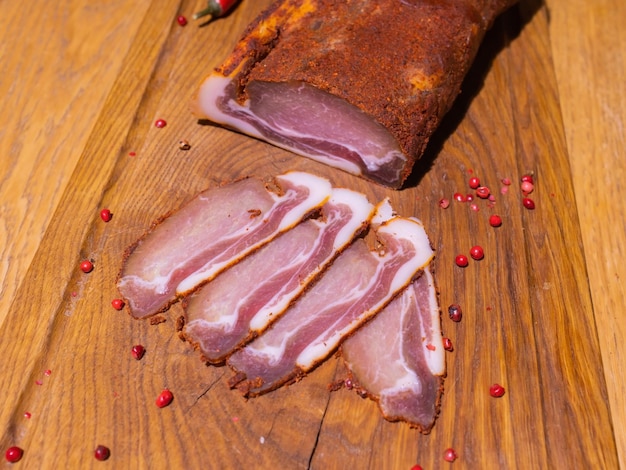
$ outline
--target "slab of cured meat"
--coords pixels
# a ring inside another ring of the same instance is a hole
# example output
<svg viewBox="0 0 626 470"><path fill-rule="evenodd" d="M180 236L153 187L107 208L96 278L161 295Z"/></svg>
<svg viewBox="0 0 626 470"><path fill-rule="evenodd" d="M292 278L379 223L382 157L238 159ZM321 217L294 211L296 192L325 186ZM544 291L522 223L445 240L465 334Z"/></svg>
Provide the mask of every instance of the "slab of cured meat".
<svg viewBox="0 0 626 470"><path fill-rule="evenodd" d="M298 380L328 357L342 341L375 315L391 301L397 293L409 284L416 275L428 265L434 254L421 222L394 216L375 229L379 246L377 250L371 250L363 239L358 239L338 257L319 280L278 320L265 333L231 356L227 362L237 373L230 380L231 386L236 387L246 396L256 396Z"/></svg>
<svg viewBox="0 0 626 470"><path fill-rule="evenodd" d="M276 177L271 188L259 179L249 178L208 190L198 195L178 211L156 223L150 231L127 250L118 282L118 288L134 317L141 318L163 311L179 298L215 277L220 271L242 259L245 255L265 244L283 232L292 228L325 203L331 195L331 187L328 180L303 172L290 172Z"/></svg>
<svg viewBox="0 0 626 470"><path fill-rule="evenodd" d="M206 361L214 364L222 363L229 354L261 333L285 311L290 305L326 268L367 226L375 208L363 194L345 189L334 189L331 198L322 208L320 218L306 220L225 271L189 297L185 303L185 320L184 334L187 340L196 345Z"/></svg>
<svg viewBox="0 0 626 470"><path fill-rule="evenodd" d="M423 154L430 137L460 92L462 82L475 56L484 35L498 14L513 4L516 0L476 0L454 1L412 0L279 0L258 16L249 26L232 53L206 80L200 88L195 106L197 115L300 154L393 188L400 188L412 170L415 161Z"/></svg>
<svg viewBox="0 0 626 470"><path fill-rule="evenodd" d="M351 386L377 401L385 418L391 421L405 421L425 432L431 429L438 413L445 371L445 355L440 322L440 312L434 280L430 270L426 268L421 276L412 283L371 321L344 342L341 347L342 357L352 375Z"/></svg>

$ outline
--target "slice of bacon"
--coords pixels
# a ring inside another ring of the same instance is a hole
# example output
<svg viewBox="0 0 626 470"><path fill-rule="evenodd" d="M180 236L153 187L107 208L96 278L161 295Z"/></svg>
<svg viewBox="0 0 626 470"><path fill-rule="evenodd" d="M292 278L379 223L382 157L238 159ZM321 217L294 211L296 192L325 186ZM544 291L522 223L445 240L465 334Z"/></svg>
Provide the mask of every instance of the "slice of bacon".
<svg viewBox="0 0 626 470"><path fill-rule="evenodd" d="M496 16L518 0L475 0L453 1L413 0L278 0L251 22L229 57L201 84L194 111L199 118L206 118L281 147L390 187L399 188L410 173L414 163L423 154L430 137L454 102L486 31Z"/></svg>
<svg viewBox="0 0 626 470"><path fill-rule="evenodd" d="M384 417L391 421L404 421L424 432L429 432L438 414L445 370L445 352L441 333L440 312L433 278L428 267L419 278L412 283L371 321L360 329L341 345L342 357L351 374L354 388L377 401Z"/></svg>
<svg viewBox="0 0 626 470"><path fill-rule="evenodd" d="M270 324L278 319L289 306L353 239L366 228L373 214L374 208L363 194L345 189L334 189L329 202L324 205L320 219L308 219L222 273L186 299L184 337L199 349L206 361L215 364L223 363L229 354L263 332Z"/></svg>
<svg viewBox="0 0 626 470"><path fill-rule="evenodd" d="M378 312L430 262L434 254L422 225L414 220L396 217L379 226L376 234L381 248L377 251L371 251L363 239L358 239L338 257L319 280L277 321L265 333L231 356L227 362L236 373L229 382L232 387L236 387L246 396L255 396L277 388L282 385L297 380L329 356L345 338Z"/></svg>
<svg viewBox="0 0 626 470"><path fill-rule="evenodd" d="M306 173L293 171L276 177L271 188L258 179L249 178L203 192L172 215L161 220L143 237L127 250L118 282L118 288L134 317L141 318L166 310L172 303L214 277L221 271L279 235L295 226L329 199L332 189L330 183L325 179Z"/></svg>

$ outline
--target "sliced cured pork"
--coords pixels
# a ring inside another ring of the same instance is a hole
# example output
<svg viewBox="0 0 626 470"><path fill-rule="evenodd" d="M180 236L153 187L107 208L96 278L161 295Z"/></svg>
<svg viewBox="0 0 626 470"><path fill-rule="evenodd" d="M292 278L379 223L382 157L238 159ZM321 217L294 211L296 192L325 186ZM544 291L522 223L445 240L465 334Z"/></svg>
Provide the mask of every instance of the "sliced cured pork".
<svg viewBox="0 0 626 470"><path fill-rule="evenodd" d="M226 361L236 372L229 385L236 387L247 396L255 396L296 380L325 359L336 349L340 342L377 313L429 263L434 255L423 226L415 220L395 217L379 226L376 235L381 247L376 251L371 251L363 239L358 239L336 259L319 280L296 301L289 310L262 335L234 354Z"/></svg>
<svg viewBox="0 0 626 470"><path fill-rule="evenodd" d="M163 311L179 297L188 293L214 277L221 271L285 231L294 227L312 212L317 210L329 199L332 189L329 182L325 179L303 172L290 172L276 177L271 189L258 179L249 178L203 192L172 215L161 220L127 251L118 281L118 288L134 317L141 318Z"/></svg>
<svg viewBox="0 0 626 470"><path fill-rule="evenodd" d="M364 195L345 189L334 189L330 200L322 208L320 218L306 220L219 275L215 279L186 299L184 336L199 349L207 362L221 364L230 353L264 331L270 323L278 319L314 278L321 273L344 248L360 233L366 228L374 210Z"/></svg>
<svg viewBox="0 0 626 470"><path fill-rule="evenodd" d="M201 85L195 107L198 118L205 118L281 147L390 187L399 188L410 173L414 163L423 153L430 137L454 101L486 31L498 15L517 0L474 0L452 1L408 0L279 0L255 19L248 27L232 53Z"/></svg>
<svg viewBox="0 0 626 470"><path fill-rule="evenodd" d="M431 429L438 413L445 367L445 355L440 324L440 313L434 281L429 269L425 269L422 275L410 285L372 320L344 342L341 347L343 358L351 374L354 387L377 401L384 417L391 421L404 421L426 433Z"/></svg>

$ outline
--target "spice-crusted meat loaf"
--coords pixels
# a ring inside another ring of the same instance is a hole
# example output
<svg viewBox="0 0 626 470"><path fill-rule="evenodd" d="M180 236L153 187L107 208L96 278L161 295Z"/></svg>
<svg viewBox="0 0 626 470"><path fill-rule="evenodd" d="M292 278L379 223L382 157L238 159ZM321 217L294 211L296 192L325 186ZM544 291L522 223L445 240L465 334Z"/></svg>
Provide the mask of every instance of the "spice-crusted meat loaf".
<svg viewBox="0 0 626 470"><path fill-rule="evenodd" d="M460 91L461 84L475 56L483 36L497 15L517 0L279 0L256 18L248 27L232 53L206 80L199 89L196 114L271 143L393 188L400 188L411 171L413 164L423 153L430 137Z"/></svg>

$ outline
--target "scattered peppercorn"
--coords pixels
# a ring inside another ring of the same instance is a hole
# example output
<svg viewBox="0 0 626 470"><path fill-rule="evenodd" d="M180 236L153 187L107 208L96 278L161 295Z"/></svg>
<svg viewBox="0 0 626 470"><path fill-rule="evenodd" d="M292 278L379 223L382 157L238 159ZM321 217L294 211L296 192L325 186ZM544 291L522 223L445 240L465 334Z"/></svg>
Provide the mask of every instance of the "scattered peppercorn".
<svg viewBox="0 0 626 470"><path fill-rule="evenodd" d="M496 398L501 397L505 394L505 390L504 387L498 384L493 384L492 386L491 384L489 391L491 396Z"/></svg>
<svg viewBox="0 0 626 470"><path fill-rule="evenodd" d="M460 322L462 318L462 311L461 307L457 304L453 304L448 307L448 313L451 320L455 322Z"/></svg>
<svg viewBox="0 0 626 470"><path fill-rule="evenodd" d="M164 128L167 124L167 122L163 119L157 119L155 122L155 127L160 128Z"/></svg>
<svg viewBox="0 0 626 470"><path fill-rule="evenodd" d="M145 353L145 347L141 345L134 345L131 350L131 352L133 356L136 360L141 360Z"/></svg>
<svg viewBox="0 0 626 470"><path fill-rule="evenodd" d="M171 403L173 399L173 395L171 391L165 388L157 398L156 401L156 405L160 408L166 407L167 406Z"/></svg>
<svg viewBox="0 0 626 470"><path fill-rule="evenodd" d="M482 247L477 245L473 246L470 250L470 256L475 260L480 260L484 258L484 251Z"/></svg>
<svg viewBox="0 0 626 470"><path fill-rule="evenodd" d="M186 26L188 22L185 16L181 15L180 14L177 18L177 23L181 26Z"/></svg>
<svg viewBox="0 0 626 470"><path fill-rule="evenodd" d="M534 179L532 174L526 174L521 177L521 181L522 183L527 182L533 184L534 184Z"/></svg>
<svg viewBox="0 0 626 470"><path fill-rule="evenodd" d="M110 449L107 447L103 445L98 445L95 450L94 453L95 458L100 461L104 461L108 459L110 456Z"/></svg>
<svg viewBox="0 0 626 470"><path fill-rule="evenodd" d="M415 464L417 465L412 466L410 470L423 470L423 467L419 465Z"/></svg>
<svg viewBox="0 0 626 470"><path fill-rule="evenodd" d="M466 202L466 196L458 192L454 194L453 197L457 202Z"/></svg>
<svg viewBox="0 0 626 470"><path fill-rule="evenodd" d="M453 462L459 457L453 448L449 448L445 450L444 455L444 460L448 462Z"/></svg>
<svg viewBox="0 0 626 470"><path fill-rule="evenodd" d="M125 305L124 301L121 299L115 298L117 299L113 299L111 303L113 308L119 311L123 309Z"/></svg>
<svg viewBox="0 0 626 470"><path fill-rule="evenodd" d="M489 219L489 224L493 227L498 227L502 225L502 220L500 216L495 214L493 215L491 215Z"/></svg>
<svg viewBox="0 0 626 470"><path fill-rule="evenodd" d="M453 346L452 342L449 338L445 337L447 338L443 338L443 342L444 348L446 351L453 351Z"/></svg>
<svg viewBox="0 0 626 470"><path fill-rule="evenodd" d="M7 461L13 463L17 462L21 459L23 455L23 451L20 447L16 446L12 446L7 449L5 453L5 457Z"/></svg>
<svg viewBox="0 0 626 470"><path fill-rule="evenodd" d="M525 197L522 201L523 205L526 209L533 210L535 209L535 204L533 200L529 198Z"/></svg>
<svg viewBox="0 0 626 470"><path fill-rule="evenodd" d="M111 220L112 216L112 214L110 210L105 208L100 211L100 215L101 219L105 222L109 222Z"/></svg>
<svg viewBox="0 0 626 470"><path fill-rule="evenodd" d="M442 198L439 202L440 207L444 209L448 208L450 204L450 202L448 199Z"/></svg>
<svg viewBox="0 0 626 470"><path fill-rule="evenodd" d="M179 149L182 150L188 150L192 147L191 146L187 140L180 140L179 143Z"/></svg>
<svg viewBox="0 0 626 470"><path fill-rule="evenodd" d="M534 185L532 183L528 182L522 182L520 186L522 191L524 194L528 194L532 193L534 189Z"/></svg>
<svg viewBox="0 0 626 470"><path fill-rule="evenodd" d="M490 191L488 187L484 186L481 186L476 189L476 195L482 199L485 199L489 197Z"/></svg>
<svg viewBox="0 0 626 470"><path fill-rule="evenodd" d="M88 260L85 260L80 263L80 268L84 273L88 273L92 271L93 269L93 264L92 262Z"/></svg>
<svg viewBox="0 0 626 470"><path fill-rule="evenodd" d="M468 257L462 254L458 254L455 259L455 263L460 267L466 267L468 264Z"/></svg>
<svg viewBox="0 0 626 470"><path fill-rule="evenodd" d="M475 177L473 177L469 179L469 184L470 188L475 189L476 189L480 186L480 182L479 178Z"/></svg>

